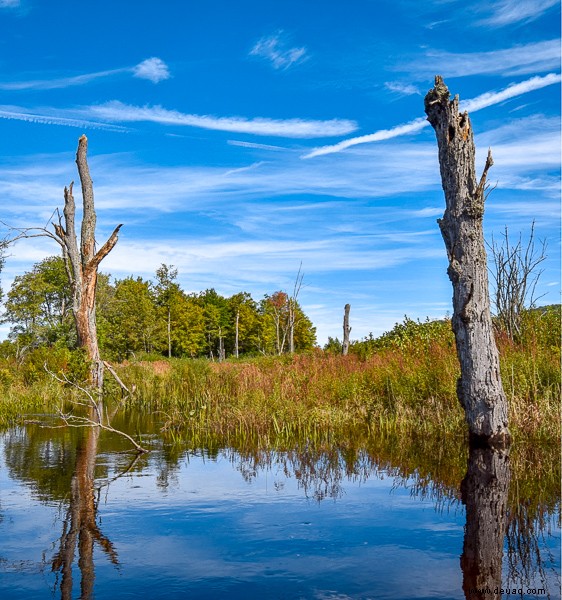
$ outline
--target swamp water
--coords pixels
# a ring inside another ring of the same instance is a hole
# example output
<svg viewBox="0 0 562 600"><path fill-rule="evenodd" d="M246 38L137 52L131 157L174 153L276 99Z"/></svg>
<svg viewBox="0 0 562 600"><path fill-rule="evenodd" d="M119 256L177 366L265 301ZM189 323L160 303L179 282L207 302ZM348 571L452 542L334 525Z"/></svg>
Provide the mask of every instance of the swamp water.
<svg viewBox="0 0 562 600"><path fill-rule="evenodd" d="M3 600L63 598L104 599L248 598L342 600L346 599L491 598L507 597L560 598L560 504L556 449L551 465L544 457L553 454L522 454L473 449L469 457L461 442L452 450L438 441L379 438L364 446L297 443L282 452L212 445L203 450L164 442L148 419L138 418L133 427L152 451L136 458L122 451L129 448L127 440L96 429L45 429L34 425L0 432L0 596ZM126 418L115 427L131 425L134 419Z"/></svg>

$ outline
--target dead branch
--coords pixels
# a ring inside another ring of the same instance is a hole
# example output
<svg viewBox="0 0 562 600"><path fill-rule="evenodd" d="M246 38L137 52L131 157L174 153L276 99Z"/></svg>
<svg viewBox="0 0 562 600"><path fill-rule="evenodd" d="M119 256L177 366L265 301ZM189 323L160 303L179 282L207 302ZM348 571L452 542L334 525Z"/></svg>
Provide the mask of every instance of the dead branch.
<svg viewBox="0 0 562 600"><path fill-rule="evenodd" d="M58 408L57 413L62 420L65 426L72 427L97 427L103 430L111 432L124 437L132 443L138 453L147 453L150 451L139 444L128 434L111 426L108 421L105 425L103 421L103 413L100 407L100 403L96 401L90 390L71 381L63 374L62 378L49 370L45 363L44 368L47 373L57 381L61 383L70 385L84 394L88 398L89 402L86 406L93 408L96 414L96 419L92 419L88 417L66 414ZM53 426L41 425L44 427L53 428ZM80 405L79 401L73 403Z"/></svg>

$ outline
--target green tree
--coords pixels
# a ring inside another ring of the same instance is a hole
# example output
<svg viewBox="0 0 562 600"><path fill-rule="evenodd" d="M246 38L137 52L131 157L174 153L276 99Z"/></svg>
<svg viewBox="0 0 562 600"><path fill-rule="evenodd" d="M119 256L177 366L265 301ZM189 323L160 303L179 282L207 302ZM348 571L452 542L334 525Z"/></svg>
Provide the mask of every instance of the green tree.
<svg viewBox="0 0 562 600"><path fill-rule="evenodd" d="M212 360L216 355L220 361L226 357L225 338L229 329L229 317L228 304L225 298L217 293L215 289L211 288L199 294L198 300L204 311L205 334L207 341L208 355Z"/></svg>
<svg viewBox="0 0 562 600"><path fill-rule="evenodd" d="M172 357L172 338L171 334L172 326L172 320L171 315L172 309L172 305L180 293L180 288L176 281L178 273L177 269L170 265L161 264L161 267L156 270L157 284L155 289L156 293L156 301L158 305L163 311L166 319L167 337L167 343L168 357Z"/></svg>
<svg viewBox="0 0 562 600"><path fill-rule="evenodd" d="M51 344L60 341L72 347L76 341L71 312L71 292L63 259L53 255L34 265L31 271L16 277L6 298L4 321L14 324L9 335L27 345Z"/></svg>
<svg viewBox="0 0 562 600"><path fill-rule="evenodd" d="M186 295L181 289L174 297L170 306L172 327L171 332L172 354L179 356L189 356L193 358L199 356L203 356L207 347L205 331L205 315L204 310L196 297Z"/></svg>
<svg viewBox="0 0 562 600"><path fill-rule="evenodd" d="M161 352L165 345L165 336L159 315L152 283L144 280L140 277L129 277L115 282L115 289L108 317L108 323L109 327L107 343L108 347L118 359L122 360L137 352Z"/></svg>
<svg viewBox="0 0 562 600"><path fill-rule="evenodd" d="M264 353L274 353L279 355L288 351L301 351L313 348L316 343L316 331L310 320L304 313L299 304L294 297L289 297L284 291L277 291L270 296L266 295L260 303L261 322L259 330L260 344L260 350ZM293 341L291 348L290 340L291 336Z"/></svg>
<svg viewBox="0 0 562 600"><path fill-rule="evenodd" d="M254 349L257 349L257 331L259 316L256 303L252 298L250 294L246 292L241 292L232 296L228 300L229 320L230 326L228 340L228 344L236 358L241 353L250 352Z"/></svg>

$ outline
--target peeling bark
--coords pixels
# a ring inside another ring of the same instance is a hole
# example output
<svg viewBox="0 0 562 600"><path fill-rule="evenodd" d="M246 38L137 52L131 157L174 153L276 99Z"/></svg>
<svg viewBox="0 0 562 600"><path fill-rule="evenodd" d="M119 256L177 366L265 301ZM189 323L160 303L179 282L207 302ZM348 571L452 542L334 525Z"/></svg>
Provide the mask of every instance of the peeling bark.
<svg viewBox="0 0 562 600"><path fill-rule="evenodd" d="M88 359L92 362L91 381L93 386L101 388L103 383L103 363L100 358L97 335L95 308L96 290L98 267L104 257L110 252L117 242L119 229L123 226L118 225L103 246L96 253L95 238L96 215L94 205L93 183L91 178L87 161L87 139L84 134L79 140L76 159L82 189L83 203L83 215L81 227L80 248L78 245L75 222L75 203L73 195L73 181L64 191L64 228L61 219L54 226L56 239L62 246L66 269L72 291L73 301L72 307L77 334L78 346L85 349Z"/></svg>
<svg viewBox="0 0 562 600"><path fill-rule="evenodd" d="M449 91L441 77L437 75L434 88L425 96L425 112L435 131L438 144L441 176L446 203L444 217L438 221L445 244L449 261L448 274L453 286L453 314L452 323L461 370L461 376L457 385L457 394L463 408L471 435L487 439L509 441L507 401L501 383L499 357L493 333L488 285L487 263L482 223L483 219L487 172L494 162L489 150L483 173L478 183L475 174L475 151L472 128L468 113L459 114L457 95L451 102Z"/></svg>

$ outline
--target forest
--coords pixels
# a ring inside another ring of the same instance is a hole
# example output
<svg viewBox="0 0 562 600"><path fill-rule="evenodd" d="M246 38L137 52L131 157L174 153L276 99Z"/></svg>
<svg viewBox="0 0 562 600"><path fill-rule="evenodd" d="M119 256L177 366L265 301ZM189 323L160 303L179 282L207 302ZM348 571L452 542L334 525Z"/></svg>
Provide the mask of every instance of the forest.
<svg viewBox="0 0 562 600"><path fill-rule="evenodd" d="M225 298L213 289L187 294L177 282L178 273L174 267L163 264L156 272L154 281L132 276L114 281L109 274L100 273L98 277L96 299L97 330L100 349L106 359L120 362L143 354L223 360L228 356L278 355L288 352L311 350L316 344L315 328L302 310L294 294L276 291L256 302L247 291ZM76 332L71 308L72 299L63 257L51 256L34 265L31 271L17 277L7 294L3 321L11 324L10 338L18 355L22 357L26 350L44 345L71 348L76 347Z"/></svg>

